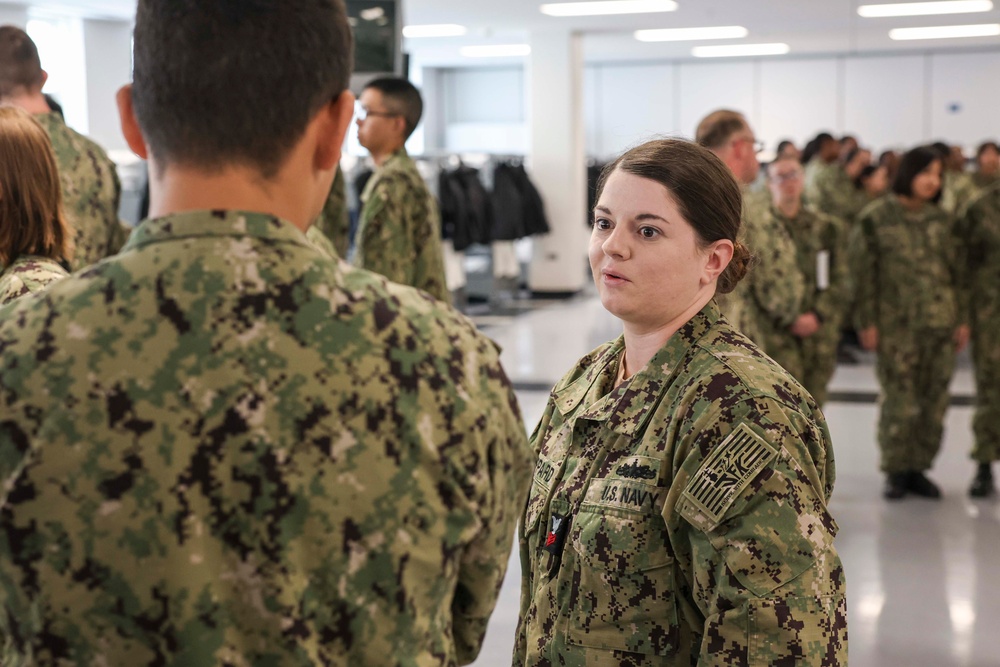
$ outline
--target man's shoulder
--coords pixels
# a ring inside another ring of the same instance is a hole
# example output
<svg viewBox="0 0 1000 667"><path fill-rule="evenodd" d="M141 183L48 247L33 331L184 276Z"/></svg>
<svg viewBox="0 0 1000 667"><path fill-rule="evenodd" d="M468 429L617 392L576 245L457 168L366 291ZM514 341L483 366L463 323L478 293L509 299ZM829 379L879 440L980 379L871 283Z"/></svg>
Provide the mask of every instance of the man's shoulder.
<svg viewBox="0 0 1000 667"><path fill-rule="evenodd" d="M281 264L249 263L246 269L268 274L268 282L256 288L240 283L239 271L213 268L197 253L181 254L152 247L127 249L53 285L44 295L23 298L17 308L17 316L0 320L0 346L30 348L43 329L51 346L69 345L76 349L105 346L108 341L83 333L101 329L120 346L153 334L161 327L180 328L189 338L216 339L231 337L230 328L246 325L244 309L253 309L253 328L260 332L289 333L325 356L335 356L344 344L343 335L364 342L366 349L393 344L422 347L446 355L456 347L480 351L482 360L497 364L498 352L495 345L458 311L414 288L391 283L380 275L356 268L310 245L283 249ZM188 309L204 311L196 315Z"/></svg>
<svg viewBox="0 0 1000 667"><path fill-rule="evenodd" d="M102 167L113 168L114 164L103 147L87 136L77 131L60 121L59 122L42 123L48 134L58 158L68 152L80 155L85 155ZM91 170L93 165L88 165Z"/></svg>

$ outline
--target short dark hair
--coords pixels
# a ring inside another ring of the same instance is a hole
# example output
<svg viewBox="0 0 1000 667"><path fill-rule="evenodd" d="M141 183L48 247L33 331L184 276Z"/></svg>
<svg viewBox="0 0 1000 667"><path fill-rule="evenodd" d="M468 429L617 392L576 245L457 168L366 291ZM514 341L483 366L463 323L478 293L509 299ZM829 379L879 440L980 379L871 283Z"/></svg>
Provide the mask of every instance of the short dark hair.
<svg viewBox="0 0 1000 667"><path fill-rule="evenodd" d="M933 148L925 146L921 146L910 150L902 156L891 189L894 194L906 196L912 196L912 183L915 177L935 161L941 163L942 169L944 165L942 156ZM931 201L936 203L941 199L942 188L939 188L937 193Z"/></svg>
<svg viewBox="0 0 1000 667"><path fill-rule="evenodd" d="M985 151L992 148L995 152L1000 153L1000 145L993 141L985 141L977 147L976 155L977 161Z"/></svg>
<svg viewBox="0 0 1000 667"><path fill-rule="evenodd" d="M951 152L950 146L946 143L942 141L937 141L929 144L929 148L930 148L941 155L942 159L946 159L950 156Z"/></svg>
<svg viewBox="0 0 1000 667"><path fill-rule="evenodd" d="M873 164L865 165L853 181L855 188L859 190L863 189L865 181L871 177L877 169L882 168Z"/></svg>
<svg viewBox="0 0 1000 667"><path fill-rule="evenodd" d="M794 145L793 141L786 139L782 140L777 144L776 153L779 154L783 151L784 148L790 145Z"/></svg>
<svg viewBox="0 0 1000 667"><path fill-rule="evenodd" d="M741 190L729 168L711 150L688 141L673 139L661 139L648 142L627 151L603 169L597 187L598 201L610 175L617 170L654 181L664 186L676 202L681 215L690 223L702 244L706 246L721 239L728 239L734 243L734 256L718 280L717 292L730 293L745 275L752 259L749 250L737 240L742 218L742 199Z"/></svg>
<svg viewBox="0 0 1000 667"><path fill-rule="evenodd" d="M419 123L423 110L423 100L420 92L412 83L405 79L396 77L383 77L372 80L365 85L363 89L373 89L379 91L390 111L400 114L405 120L405 140L410 137Z"/></svg>
<svg viewBox="0 0 1000 667"><path fill-rule="evenodd" d="M134 41L133 101L136 116L153 156L164 164L176 163L213 171L235 163L255 169L266 179L273 178L317 111L347 89L352 67L353 42L342 0L214 0L140 0L137 7Z"/></svg>
<svg viewBox="0 0 1000 667"><path fill-rule="evenodd" d="M0 97L8 97L22 89L29 89L37 85L41 84L43 75L37 48L30 36L22 29L11 25L0 26Z"/></svg>
<svg viewBox="0 0 1000 667"><path fill-rule="evenodd" d="M750 127L749 126L744 115L738 112L727 109L721 109L713 112L702 119L697 128L695 139L698 144L712 150L718 149L724 146L734 134Z"/></svg>

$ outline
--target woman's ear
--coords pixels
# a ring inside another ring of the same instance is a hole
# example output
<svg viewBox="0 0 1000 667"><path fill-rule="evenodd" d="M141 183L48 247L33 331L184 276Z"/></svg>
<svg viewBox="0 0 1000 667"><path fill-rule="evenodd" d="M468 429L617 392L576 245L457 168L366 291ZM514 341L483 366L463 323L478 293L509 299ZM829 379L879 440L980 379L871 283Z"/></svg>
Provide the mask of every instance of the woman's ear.
<svg viewBox="0 0 1000 667"><path fill-rule="evenodd" d="M727 239L720 239L709 246L706 256L706 261L702 281L702 285L710 284L718 278L727 267L732 259L734 252L734 246L733 242Z"/></svg>

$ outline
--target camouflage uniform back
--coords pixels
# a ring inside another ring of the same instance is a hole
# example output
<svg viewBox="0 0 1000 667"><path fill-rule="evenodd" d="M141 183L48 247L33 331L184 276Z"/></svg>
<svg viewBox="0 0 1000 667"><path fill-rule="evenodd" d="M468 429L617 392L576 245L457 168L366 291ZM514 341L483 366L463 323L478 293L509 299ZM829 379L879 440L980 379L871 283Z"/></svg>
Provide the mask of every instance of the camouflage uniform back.
<svg viewBox="0 0 1000 667"><path fill-rule="evenodd" d="M426 291L439 300L450 302L450 294L446 284L439 214L436 201L428 190L414 163L403 148L385 162L369 180L362 195L362 206L353 261L355 265L383 275L395 282L413 286Z"/></svg>
<svg viewBox="0 0 1000 667"><path fill-rule="evenodd" d="M103 149L91 140L69 128L57 113L34 115L50 137L58 166L67 221L74 232L75 249L72 269L77 270L118 252L127 238L130 231L119 222L118 211L121 193L121 187L116 168Z"/></svg>
<svg viewBox="0 0 1000 667"><path fill-rule="evenodd" d="M143 222L120 255L0 311L0 474L5 490L0 517L1 664L216 665L452 665L471 661L478 650L507 562L517 512L522 506L529 462L525 433L495 346L458 313L418 292L324 256L287 222L260 214L194 212Z"/></svg>
<svg viewBox="0 0 1000 667"><path fill-rule="evenodd" d="M983 463L1000 460L1000 181L982 191L970 203L961 216L959 225L962 241L966 246L969 259L970 321L972 332L972 352L975 370L977 390L976 407L973 423L975 441L972 456L975 460Z"/></svg>
<svg viewBox="0 0 1000 667"><path fill-rule="evenodd" d="M892 193L865 208L852 235L850 257L857 299L856 323L859 330L875 325L879 329L877 371L883 393L878 431L882 457L882 470L888 473L929 470L940 445L944 417L949 401L948 384L954 368L955 350L952 340L956 326L966 321L965 293L962 289L964 262L951 218L937 206L928 203L919 213L909 213Z"/></svg>
<svg viewBox="0 0 1000 667"><path fill-rule="evenodd" d="M350 245L350 218L347 200L346 184L342 168L338 165L329 196L320 217L310 229L310 233L315 234L314 230L321 232L332 245L338 258L347 259ZM311 238L315 244L315 239Z"/></svg>
<svg viewBox="0 0 1000 667"><path fill-rule="evenodd" d="M0 305L6 304L26 295L39 292L52 283L57 281L69 274L59 263L45 257L33 256L19 257L11 265L0 271Z"/></svg>
<svg viewBox="0 0 1000 667"><path fill-rule="evenodd" d="M835 218L803 207L795 219L789 219L776 209L771 207L766 214L773 223L784 226L795 245L798 273L793 279L804 284L804 295L800 314L814 312L823 324L818 332L806 338L798 338L786 327L782 328L771 326L762 331L766 352L803 385L821 405L826 401L827 386L834 372L844 305L850 294L847 255L846 231L842 222ZM824 284L820 283L820 264L824 265Z"/></svg>
<svg viewBox="0 0 1000 667"><path fill-rule="evenodd" d="M820 212L839 218L850 228L854 223L858 214L869 201L865 191L857 189L840 164L836 163L817 168L813 173L813 177L806 189L805 196L810 206Z"/></svg>

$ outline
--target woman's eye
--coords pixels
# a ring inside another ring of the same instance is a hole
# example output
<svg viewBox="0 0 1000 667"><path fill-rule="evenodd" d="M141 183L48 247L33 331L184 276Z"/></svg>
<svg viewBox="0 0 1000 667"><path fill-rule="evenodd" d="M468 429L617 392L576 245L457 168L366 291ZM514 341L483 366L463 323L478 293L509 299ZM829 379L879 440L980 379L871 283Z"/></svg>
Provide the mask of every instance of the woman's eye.
<svg viewBox="0 0 1000 667"><path fill-rule="evenodd" d="M645 238L650 239L654 237L660 232L654 228L650 227L644 227L640 229L640 234Z"/></svg>
<svg viewBox="0 0 1000 667"><path fill-rule="evenodd" d="M604 218L597 218L594 224L597 229L606 230L611 228L611 224L610 221Z"/></svg>

